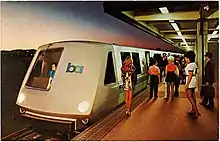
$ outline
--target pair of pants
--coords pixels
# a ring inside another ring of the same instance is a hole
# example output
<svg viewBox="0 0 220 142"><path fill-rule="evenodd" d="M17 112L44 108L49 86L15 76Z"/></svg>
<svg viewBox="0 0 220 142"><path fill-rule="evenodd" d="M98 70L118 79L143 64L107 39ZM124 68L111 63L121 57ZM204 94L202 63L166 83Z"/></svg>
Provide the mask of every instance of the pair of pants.
<svg viewBox="0 0 220 142"><path fill-rule="evenodd" d="M180 79L181 78L177 77L175 83L175 89L174 96L179 96L179 91Z"/></svg>
<svg viewBox="0 0 220 142"><path fill-rule="evenodd" d="M202 102L202 104L207 105L207 102L210 107L214 108L214 97L212 95L206 95L206 94L204 94L204 97ZM212 93L212 92L208 92L208 93ZM212 86L212 84L210 86ZM213 92L214 93L214 92Z"/></svg>
<svg viewBox="0 0 220 142"><path fill-rule="evenodd" d="M154 96L157 97L158 97L158 88L159 80L157 75L151 75L150 78L150 98L154 97L153 96L153 90L154 92Z"/></svg>

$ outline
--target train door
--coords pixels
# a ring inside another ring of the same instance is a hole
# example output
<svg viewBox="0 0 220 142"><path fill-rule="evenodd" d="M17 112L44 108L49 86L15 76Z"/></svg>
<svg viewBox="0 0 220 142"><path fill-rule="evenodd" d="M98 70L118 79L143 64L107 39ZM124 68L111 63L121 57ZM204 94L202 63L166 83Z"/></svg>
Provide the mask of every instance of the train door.
<svg viewBox="0 0 220 142"><path fill-rule="evenodd" d="M145 51L145 59L146 59L146 72L148 72L148 70L150 65L150 52L149 51ZM147 85L149 85L150 84L150 78L149 78L149 75L147 75ZM148 74L148 73L147 74Z"/></svg>

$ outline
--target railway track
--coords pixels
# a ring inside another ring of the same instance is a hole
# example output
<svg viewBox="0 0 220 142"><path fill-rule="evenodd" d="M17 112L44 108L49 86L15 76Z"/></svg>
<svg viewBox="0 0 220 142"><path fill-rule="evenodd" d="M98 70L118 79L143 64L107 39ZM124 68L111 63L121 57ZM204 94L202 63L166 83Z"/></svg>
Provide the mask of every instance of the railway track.
<svg viewBox="0 0 220 142"><path fill-rule="evenodd" d="M64 135L60 135L57 133L52 132L54 133L52 133L39 131L34 128L30 127L26 127L28 128L24 128L18 131L12 133L0 139L3 141L55 141L59 140L60 141L64 141L68 140L67 137L63 136Z"/></svg>
<svg viewBox="0 0 220 142"><path fill-rule="evenodd" d="M18 131L12 133L0 139L3 141L7 141L11 140L15 141L13 140L18 140L23 137L25 137L25 136L30 134L33 133L35 129L31 127L26 127L28 128L24 128Z"/></svg>

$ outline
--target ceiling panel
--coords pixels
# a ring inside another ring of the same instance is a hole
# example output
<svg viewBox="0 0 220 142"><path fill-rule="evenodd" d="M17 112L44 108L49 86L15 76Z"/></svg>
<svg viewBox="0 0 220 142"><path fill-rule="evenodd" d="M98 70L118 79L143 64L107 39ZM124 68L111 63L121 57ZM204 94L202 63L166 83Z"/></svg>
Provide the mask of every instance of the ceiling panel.
<svg viewBox="0 0 220 142"><path fill-rule="evenodd" d="M183 21L179 22L181 21L176 21L180 29L197 29L197 21L193 21L181 22Z"/></svg>

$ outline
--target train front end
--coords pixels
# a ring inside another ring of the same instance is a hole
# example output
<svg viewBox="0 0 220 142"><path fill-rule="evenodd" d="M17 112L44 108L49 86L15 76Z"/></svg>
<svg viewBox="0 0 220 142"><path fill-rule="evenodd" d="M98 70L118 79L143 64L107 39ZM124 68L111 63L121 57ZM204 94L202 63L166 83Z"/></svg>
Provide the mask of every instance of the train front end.
<svg viewBox="0 0 220 142"><path fill-rule="evenodd" d="M96 91L98 84L98 79L100 74L98 71L101 67L101 61L99 60L101 55L99 48L95 47L97 45L81 43L68 42L66 43L59 43L48 45L41 46L36 53L27 72L18 95L16 104L20 107L20 113L24 116L33 120L39 120L42 122L50 122L58 124L66 124L71 126L71 129L76 130L86 127L86 125L89 121L92 116L91 114ZM94 54L91 54L90 50L94 51Z"/></svg>

